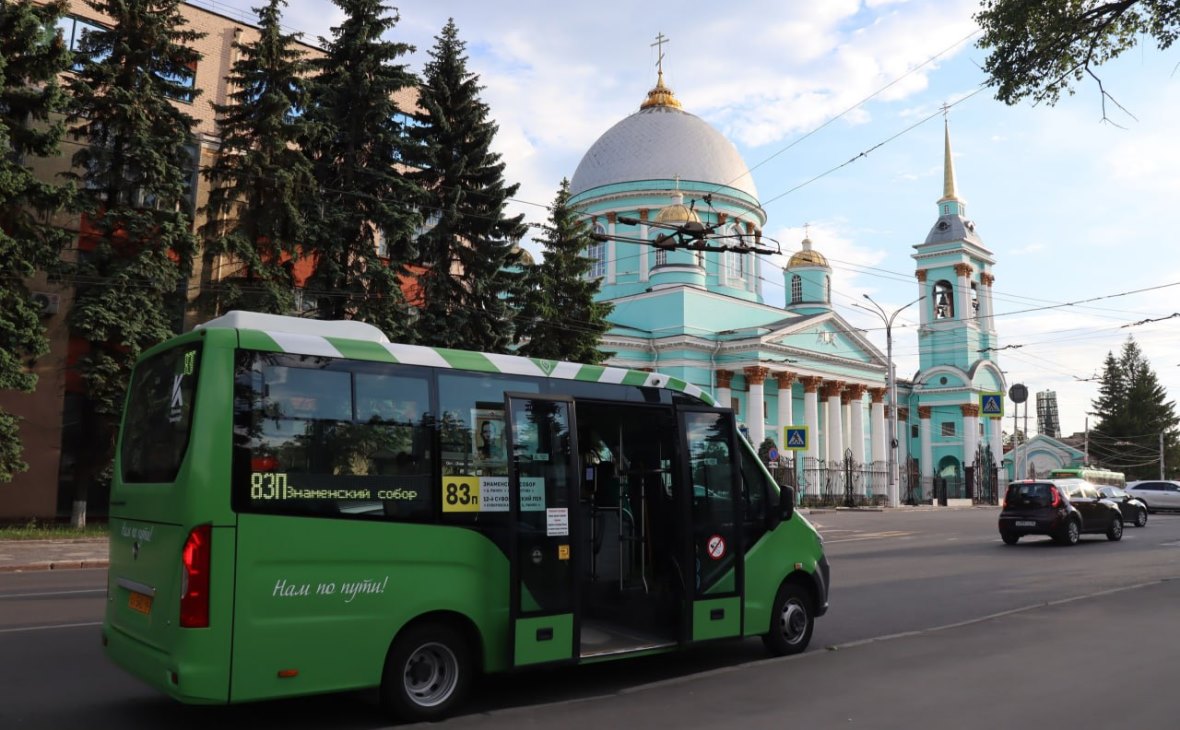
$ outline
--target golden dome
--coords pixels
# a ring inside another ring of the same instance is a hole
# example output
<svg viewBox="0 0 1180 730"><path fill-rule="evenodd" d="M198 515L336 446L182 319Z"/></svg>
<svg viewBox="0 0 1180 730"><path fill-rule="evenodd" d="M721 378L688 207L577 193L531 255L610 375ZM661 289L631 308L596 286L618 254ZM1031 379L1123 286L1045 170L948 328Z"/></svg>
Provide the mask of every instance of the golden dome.
<svg viewBox="0 0 1180 730"><path fill-rule="evenodd" d="M677 109L682 109L682 105L669 88L664 85L662 74L662 69L658 74L657 85L649 91L647 97L641 104L640 109L645 109L653 107L669 107Z"/></svg>
<svg viewBox="0 0 1180 730"><path fill-rule="evenodd" d="M802 243L804 249L792 255L787 264L787 268L791 268L805 266L816 266L829 267L827 260L823 255L812 249L812 243L809 238L805 238Z"/></svg>
<svg viewBox="0 0 1180 730"><path fill-rule="evenodd" d="M656 223L679 225L690 222L701 223L700 218L692 209L684 204L682 193L678 192L674 194L675 202L659 210L655 218Z"/></svg>

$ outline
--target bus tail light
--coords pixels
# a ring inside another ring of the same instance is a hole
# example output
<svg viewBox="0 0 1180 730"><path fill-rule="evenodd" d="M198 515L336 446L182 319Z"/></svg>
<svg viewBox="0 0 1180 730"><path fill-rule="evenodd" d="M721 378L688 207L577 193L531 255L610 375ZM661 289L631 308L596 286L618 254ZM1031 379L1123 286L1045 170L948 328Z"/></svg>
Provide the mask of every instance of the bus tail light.
<svg viewBox="0 0 1180 730"><path fill-rule="evenodd" d="M183 571L179 622L181 627L190 628L205 628L209 627L211 548L211 524L204 524L193 528L188 535L182 551L182 565Z"/></svg>

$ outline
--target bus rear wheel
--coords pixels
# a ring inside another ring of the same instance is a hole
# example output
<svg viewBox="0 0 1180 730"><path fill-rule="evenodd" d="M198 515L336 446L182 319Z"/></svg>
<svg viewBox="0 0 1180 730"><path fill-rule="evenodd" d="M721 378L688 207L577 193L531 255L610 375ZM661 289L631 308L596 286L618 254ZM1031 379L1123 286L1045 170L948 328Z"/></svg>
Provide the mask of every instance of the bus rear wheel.
<svg viewBox="0 0 1180 730"><path fill-rule="evenodd" d="M810 641L814 626L813 602L810 593L800 585L788 582L781 585L773 605L770 630L763 638L763 642L770 653L776 656L792 655L804 652Z"/></svg>
<svg viewBox="0 0 1180 730"><path fill-rule="evenodd" d="M382 704L397 718L407 721L431 721L444 718L461 702L471 682L471 666L468 646L460 633L451 627L436 622L409 627L396 640L387 658L380 690Z"/></svg>

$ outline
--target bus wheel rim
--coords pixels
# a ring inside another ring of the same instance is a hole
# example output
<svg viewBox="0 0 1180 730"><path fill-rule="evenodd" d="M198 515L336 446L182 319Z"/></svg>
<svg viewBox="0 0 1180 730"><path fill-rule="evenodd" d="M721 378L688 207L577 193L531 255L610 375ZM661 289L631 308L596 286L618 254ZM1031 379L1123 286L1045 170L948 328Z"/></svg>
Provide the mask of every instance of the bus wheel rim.
<svg viewBox="0 0 1180 730"><path fill-rule="evenodd" d="M444 702L452 695L458 680L458 661L452 650L444 644L436 643L428 643L419 647L407 658L404 675L404 685L406 693L415 704L424 707L432 707Z"/></svg>
<svg viewBox="0 0 1180 730"><path fill-rule="evenodd" d="M806 609L796 601L788 601L783 608L781 618L781 629L784 639L790 644L796 644L802 640L806 632L807 620Z"/></svg>

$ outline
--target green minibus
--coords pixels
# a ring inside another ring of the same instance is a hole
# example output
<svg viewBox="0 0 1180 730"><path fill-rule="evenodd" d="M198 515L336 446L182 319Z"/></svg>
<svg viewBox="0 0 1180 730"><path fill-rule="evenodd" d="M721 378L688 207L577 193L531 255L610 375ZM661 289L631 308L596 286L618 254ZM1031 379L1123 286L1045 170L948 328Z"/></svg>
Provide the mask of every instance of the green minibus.
<svg viewBox="0 0 1180 730"><path fill-rule="evenodd" d="M391 343L378 329L365 324L232 311L146 352L133 370L117 444L110 507L110 565L102 641L109 659L148 684L184 703L225 704L373 688L393 715L406 720L435 720L454 712L480 674L611 660L671 651L709 641L759 636L775 656L803 652L828 605L829 569L819 533L795 507L792 489L777 485L735 426L734 415L695 385L655 372Z"/></svg>

